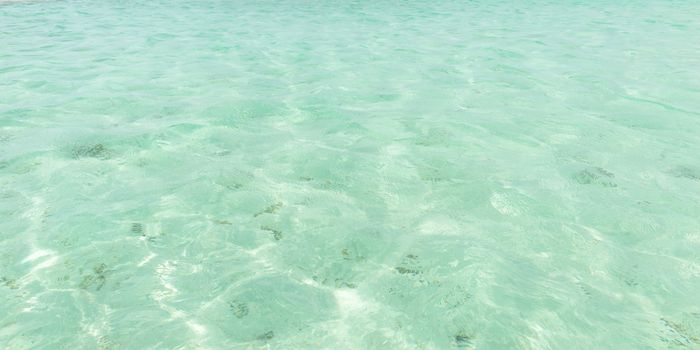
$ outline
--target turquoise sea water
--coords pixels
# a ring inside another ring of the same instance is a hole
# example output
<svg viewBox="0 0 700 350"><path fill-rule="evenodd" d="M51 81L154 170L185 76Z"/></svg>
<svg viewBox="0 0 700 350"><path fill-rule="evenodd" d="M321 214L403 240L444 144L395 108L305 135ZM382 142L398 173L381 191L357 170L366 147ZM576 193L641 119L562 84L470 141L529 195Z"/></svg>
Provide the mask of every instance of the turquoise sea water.
<svg viewBox="0 0 700 350"><path fill-rule="evenodd" d="M700 2L694 1L157 1L49 1L0 1L0 349L699 349L700 343Z"/></svg>

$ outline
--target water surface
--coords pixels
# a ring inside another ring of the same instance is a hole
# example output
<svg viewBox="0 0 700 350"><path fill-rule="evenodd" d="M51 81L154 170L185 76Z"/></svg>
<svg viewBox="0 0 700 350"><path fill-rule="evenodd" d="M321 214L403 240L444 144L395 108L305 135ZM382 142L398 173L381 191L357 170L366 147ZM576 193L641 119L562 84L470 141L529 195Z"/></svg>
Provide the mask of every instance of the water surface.
<svg viewBox="0 0 700 350"><path fill-rule="evenodd" d="M700 349L700 3L694 1L165 1L3 1L0 13L0 349Z"/></svg>

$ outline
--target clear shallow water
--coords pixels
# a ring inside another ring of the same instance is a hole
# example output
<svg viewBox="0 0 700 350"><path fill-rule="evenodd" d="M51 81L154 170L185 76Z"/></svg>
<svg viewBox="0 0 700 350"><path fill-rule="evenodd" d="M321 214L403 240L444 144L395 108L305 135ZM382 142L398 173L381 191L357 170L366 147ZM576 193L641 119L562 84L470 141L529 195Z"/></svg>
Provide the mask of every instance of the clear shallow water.
<svg viewBox="0 0 700 350"><path fill-rule="evenodd" d="M304 2L176 1L63 1L0 3L0 345L4 349L514 349L700 349L700 4L692 1L560 2Z"/></svg>

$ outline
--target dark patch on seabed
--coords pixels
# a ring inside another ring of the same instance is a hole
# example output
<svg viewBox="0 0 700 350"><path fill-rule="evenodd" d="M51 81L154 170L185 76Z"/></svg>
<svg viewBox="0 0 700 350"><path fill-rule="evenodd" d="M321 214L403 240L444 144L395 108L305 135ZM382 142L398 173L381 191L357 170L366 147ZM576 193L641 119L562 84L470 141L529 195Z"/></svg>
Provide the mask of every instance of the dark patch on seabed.
<svg viewBox="0 0 700 350"><path fill-rule="evenodd" d="M110 157L111 153L109 149L101 143L95 144L79 145L73 146L70 150L70 155L72 159L88 158L107 159Z"/></svg>
<svg viewBox="0 0 700 350"><path fill-rule="evenodd" d="M418 256L413 254L407 254L399 265L394 268L399 274L416 276L422 274L423 272L418 261Z"/></svg>
<svg viewBox="0 0 700 350"><path fill-rule="evenodd" d="M273 237L276 241L278 241L282 239L283 237L282 231L279 230L271 227L269 226L263 225L262 227L261 225L261 230L263 230L269 232Z"/></svg>
<svg viewBox="0 0 700 350"><path fill-rule="evenodd" d="M145 239L149 242L156 242L157 238L157 235L149 234L147 234L144 225L141 223L132 223L130 229L131 232L137 234L141 237Z"/></svg>
<svg viewBox="0 0 700 350"><path fill-rule="evenodd" d="M144 230L143 224L139 223L132 223L131 228L131 232L138 234L143 234Z"/></svg>
<svg viewBox="0 0 700 350"><path fill-rule="evenodd" d="M333 276L325 277L317 275L312 275L312 279L317 282L324 285L328 285L332 286L336 288L349 288L353 289L357 288L357 284L347 280L349 276L341 276L333 279Z"/></svg>
<svg viewBox="0 0 700 350"><path fill-rule="evenodd" d="M255 216L253 217L257 217L264 214L274 214L278 212L282 207L284 205L280 202L278 202L274 204L267 207L263 210L253 215Z"/></svg>
<svg viewBox="0 0 700 350"><path fill-rule="evenodd" d="M261 341L268 341L273 339L275 334L274 335L274 331L269 331L265 333L260 335L255 339L257 339Z"/></svg>
<svg viewBox="0 0 700 350"><path fill-rule="evenodd" d="M454 335L453 339L454 343L458 349L466 349L472 345L472 336L467 334L464 332L460 332L455 335Z"/></svg>
<svg viewBox="0 0 700 350"><path fill-rule="evenodd" d="M672 176L679 178L683 178L693 180L700 181L700 170L693 168L685 166L678 166L674 168L669 172Z"/></svg>
<svg viewBox="0 0 700 350"><path fill-rule="evenodd" d="M119 344L118 344L112 340L105 336L101 336L98 340L98 349L101 350L113 350L120 349Z"/></svg>
<svg viewBox="0 0 700 350"><path fill-rule="evenodd" d="M1 277L0 279L0 283L4 286L10 289L18 289L19 287L16 280L14 279L9 278L5 277Z"/></svg>
<svg viewBox="0 0 700 350"><path fill-rule="evenodd" d="M694 328L689 322L678 322L662 317L660 321L662 328L659 337L662 341L671 345L676 346L693 349L700 348L700 331L698 328ZM691 314L693 321L700 321L700 315Z"/></svg>
<svg viewBox="0 0 700 350"><path fill-rule="evenodd" d="M234 300L229 302L229 307L231 311L234 315L235 317L240 319L248 315L249 311L248 305L244 303L236 300Z"/></svg>
<svg viewBox="0 0 700 350"><path fill-rule="evenodd" d="M577 172L573 175L573 179L578 183L584 185L589 185L593 184L598 185L605 187L617 187L616 183L611 180L616 176L614 174L600 167L596 167L594 168L584 169Z"/></svg>
<svg viewBox="0 0 700 350"><path fill-rule="evenodd" d="M362 252L357 247L353 246L349 247L346 247L341 250L341 255L343 260L350 261L354 261L358 262L366 260L366 258Z"/></svg>
<svg viewBox="0 0 700 350"><path fill-rule="evenodd" d="M88 289L94 286L96 291L100 291L106 282L106 273L108 272L107 267L104 263L94 266L93 269L93 273L85 276L79 285L80 289Z"/></svg>

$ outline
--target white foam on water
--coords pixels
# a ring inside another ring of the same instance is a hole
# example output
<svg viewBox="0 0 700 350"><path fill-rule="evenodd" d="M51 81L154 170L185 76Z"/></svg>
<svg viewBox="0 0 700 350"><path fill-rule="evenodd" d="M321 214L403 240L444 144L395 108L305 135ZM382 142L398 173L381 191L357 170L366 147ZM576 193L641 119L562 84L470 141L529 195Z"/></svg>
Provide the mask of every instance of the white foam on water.
<svg viewBox="0 0 700 350"><path fill-rule="evenodd" d="M438 216L424 221L419 225L418 229L421 235L433 235L452 236L459 235L463 233L458 223L450 218Z"/></svg>
<svg viewBox="0 0 700 350"><path fill-rule="evenodd" d="M350 289L337 289L334 293L337 305L339 306L341 313L347 316L355 312L365 311L369 311L371 304L362 299L359 295L356 290Z"/></svg>
<svg viewBox="0 0 700 350"><path fill-rule="evenodd" d="M38 304L38 297L34 296L25 300L25 304L28 306L25 306L22 310L22 312L30 312L34 310L34 309Z"/></svg>
<svg viewBox="0 0 700 350"><path fill-rule="evenodd" d="M171 275L176 269L176 263L170 260L162 263L157 266L155 270L158 279L161 285L164 289L156 291L153 294L155 301L161 302L165 299L171 298L179 293L179 291L170 281Z"/></svg>
<svg viewBox="0 0 700 350"><path fill-rule="evenodd" d="M539 324L535 323L530 323L529 328L531 331L530 335L525 336L529 345L531 349L552 349L552 348L547 338L547 330Z"/></svg>
<svg viewBox="0 0 700 350"><path fill-rule="evenodd" d="M59 256L51 256L50 258L45 260L32 268L31 273L34 273L40 270L53 266L57 264L59 260Z"/></svg>
<svg viewBox="0 0 700 350"><path fill-rule="evenodd" d="M189 319L186 323L187 325L196 335L201 336L206 334L208 329L204 326L194 321L190 320Z"/></svg>
<svg viewBox="0 0 700 350"><path fill-rule="evenodd" d="M48 255L54 255L56 254L52 251L43 249L39 249L34 251L24 259L23 258L22 263L26 263Z"/></svg>
<svg viewBox="0 0 700 350"><path fill-rule="evenodd" d="M156 254L151 252L148 256L144 257L137 265L138 267L142 267L143 266L149 262L158 255Z"/></svg>
<svg viewBox="0 0 700 350"><path fill-rule="evenodd" d="M490 202L493 208L499 212L504 215L511 216L517 216L522 214L521 210L511 202L507 195L500 193L493 193L490 198Z"/></svg>

